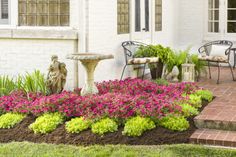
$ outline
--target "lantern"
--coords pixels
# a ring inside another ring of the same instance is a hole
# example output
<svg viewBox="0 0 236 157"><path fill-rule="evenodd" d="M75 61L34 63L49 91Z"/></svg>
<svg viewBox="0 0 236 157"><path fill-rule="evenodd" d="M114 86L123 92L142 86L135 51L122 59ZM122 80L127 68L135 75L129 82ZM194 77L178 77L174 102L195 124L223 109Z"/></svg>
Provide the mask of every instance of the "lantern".
<svg viewBox="0 0 236 157"><path fill-rule="evenodd" d="M194 82L195 76L195 66L194 64L184 63L186 64L182 64L182 82Z"/></svg>

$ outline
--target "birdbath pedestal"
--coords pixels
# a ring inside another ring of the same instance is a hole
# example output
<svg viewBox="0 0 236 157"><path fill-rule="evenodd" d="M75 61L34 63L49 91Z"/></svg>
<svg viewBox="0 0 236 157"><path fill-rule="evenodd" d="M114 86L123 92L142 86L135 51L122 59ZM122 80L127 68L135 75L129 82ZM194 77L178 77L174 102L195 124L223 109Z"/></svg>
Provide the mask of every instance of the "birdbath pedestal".
<svg viewBox="0 0 236 157"><path fill-rule="evenodd" d="M75 60L79 60L81 62L85 69L87 73L87 76L85 84L82 89L81 92L81 96L93 94L97 94L98 92L98 90L94 82L94 72L98 63L102 60L109 59L111 59L115 57L112 55L108 55L92 53L79 53L77 54L71 54L67 56L67 59Z"/></svg>

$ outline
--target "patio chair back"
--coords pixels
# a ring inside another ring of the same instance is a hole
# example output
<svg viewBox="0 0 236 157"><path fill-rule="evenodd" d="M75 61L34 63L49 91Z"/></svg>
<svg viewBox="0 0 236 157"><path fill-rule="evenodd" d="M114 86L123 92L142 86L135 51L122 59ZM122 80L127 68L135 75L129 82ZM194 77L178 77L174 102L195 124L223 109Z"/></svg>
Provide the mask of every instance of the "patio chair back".
<svg viewBox="0 0 236 157"><path fill-rule="evenodd" d="M218 41L214 41L207 43L199 48L198 50L200 54L201 54L205 53L208 56L212 55L211 54L211 50L213 45L224 46L225 46L225 52L223 53L226 53L221 55L225 55L228 56L228 60L229 62L230 53L231 47L232 49L233 43L231 41L225 40L216 40Z"/></svg>
<svg viewBox="0 0 236 157"><path fill-rule="evenodd" d="M128 60L135 57L134 56L134 55L136 51L141 47L139 46L146 46L148 45L141 42L133 41L124 41L126 42L122 42L122 46L124 50L124 53L126 64L128 64Z"/></svg>
<svg viewBox="0 0 236 157"><path fill-rule="evenodd" d="M226 63L229 65L231 72L233 80L234 82L235 80L233 72L232 66L230 63L230 52L233 45L234 44L230 41L226 40L219 40L217 41L213 41L206 44L200 47L198 50L200 54L201 55L199 59L207 62L208 63L209 73L209 77L211 80L211 70L210 66L211 66L210 62L217 63L218 71L218 75L217 84L219 84L220 76L220 63ZM215 47L215 49L211 49L214 47L212 47L213 45L222 46L222 47ZM218 55L212 54L210 53L213 52L214 52L217 51L216 53L223 53L221 54L216 54ZM218 50L216 49L218 48Z"/></svg>

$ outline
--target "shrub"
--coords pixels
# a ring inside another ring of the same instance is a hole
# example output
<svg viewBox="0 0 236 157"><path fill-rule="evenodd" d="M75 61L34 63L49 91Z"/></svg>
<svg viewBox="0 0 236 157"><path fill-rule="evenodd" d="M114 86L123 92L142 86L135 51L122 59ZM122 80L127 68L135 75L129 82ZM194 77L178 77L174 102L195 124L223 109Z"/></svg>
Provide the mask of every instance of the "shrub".
<svg viewBox="0 0 236 157"><path fill-rule="evenodd" d="M191 94L187 97L189 97L188 103L197 108L200 108L202 105L201 97L193 94Z"/></svg>
<svg viewBox="0 0 236 157"><path fill-rule="evenodd" d="M1 116L0 117L0 128L8 128L8 129L13 127L17 124L21 122L25 117L25 115L17 113L7 113Z"/></svg>
<svg viewBox="0 0 236 157"><path fill-rule="evenodd" d="M189 127L189 122L182 116L178 117L174 116L168 116L161 118L158 123L159 123L159 125L167 129L175 131L184 131L188 129Z"/></svg>
<svg viewBox="0 0 236 157"><path fill-rule="evenodd" d="M197 90L194 94L201 97L201 99L205 100L209 102L211 102L213 98L213 93L211 91L207 90Z"/></svg>
<svg viewBox="0 0 236 157"><path fill-rule="evenodd" d="M63 123L63 119L64 117L59 113L45 113L45 114L37 118L35 122L30 125L29 128L33 130L35 134L36 133L39 133L44 134L49 133L56 129L56 128L58 125Z"/></svg>
<svg viewBox="0 0 236 157"><path fill-rule="evenodd" d="M155 83L159 85L169 86L167 85L169 85L168 81L162 78L154 80Z"/></svg>
<svg viewBox="0 0 236 157"><path fill-rule="evenodd" d="M197 115L199 114L198 110L192 106L188 104L179 104L182 108L182 112L184 117L188 117L192 116Z"/></svg>
<svg viewBox="0 0 236 157"><path fill-rule="evenodd" d="M92 124L91 128L93 133L101 135L105 135L103 134L110 132L114 132L118 130L118 126L116 122L113 120L109 118L105 118L103 119L102 119L99 121L93 124Z"/></svg>
<svg viewBox="0 0 236 157"><path fill-rule="evenodd" d="M78 118L75 118L68 122L66 122L66 129L68 133L80 133L82 131L87 129L91 126L92 122L91 120L87 120L82 117Z"/></svg>
<svg viewBox="0 0 236 157"><path fill-rule="evenodd" d="M149 118L145 118L138 116L136 117L131 118L125 123L124 132L123 130L122 134L130 136L141 136L145 131L150 130L156 127L154 122Z"/></svg>

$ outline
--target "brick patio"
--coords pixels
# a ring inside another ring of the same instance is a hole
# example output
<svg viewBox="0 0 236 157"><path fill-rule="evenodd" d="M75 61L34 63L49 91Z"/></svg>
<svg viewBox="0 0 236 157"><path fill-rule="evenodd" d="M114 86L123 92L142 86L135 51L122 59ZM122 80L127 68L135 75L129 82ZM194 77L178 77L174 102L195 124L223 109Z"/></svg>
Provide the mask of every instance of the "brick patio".
<svg viewBox="0 0 236 157"><path fill-rule="evenodd" d="M199 86L212 91L216 97L201 113L200 115L195 118L195 124L199 129L191 136L190 140L192 143L203 144L217 145L224 146L232 146L236 147L236 82L232 82L232 77L229 68L221 68L221 75L220 84L216 84L217 76L217 69L213 67L212 74L212 79L208 79L207 77L203 78L198 83ZM236 78L236 69L234 69L234 74Z"/></svg>

